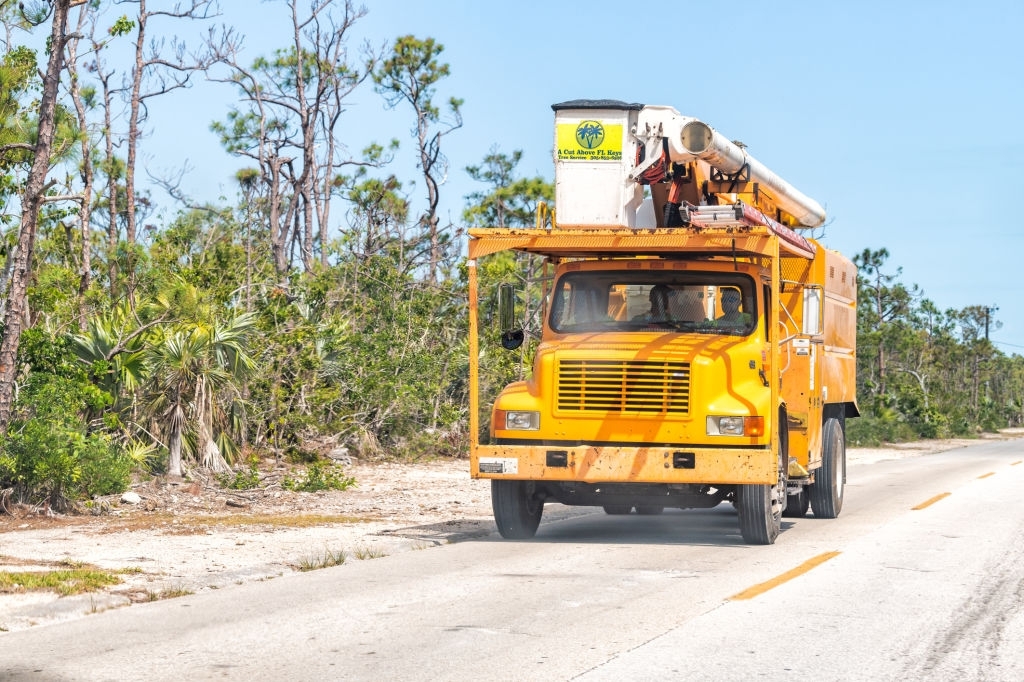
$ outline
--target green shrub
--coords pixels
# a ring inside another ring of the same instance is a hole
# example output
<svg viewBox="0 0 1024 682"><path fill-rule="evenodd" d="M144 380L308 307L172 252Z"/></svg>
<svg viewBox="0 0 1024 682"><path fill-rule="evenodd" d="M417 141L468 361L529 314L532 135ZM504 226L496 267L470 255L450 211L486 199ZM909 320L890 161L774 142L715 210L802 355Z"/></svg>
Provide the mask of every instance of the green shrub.
<svg viewBox="0 0 1024 682"><path fill-rule="evenodd" d="M864 447L878 446L887 443L893 443L911 441L920 438L919 434L907 423L892 419L861 415L863 416L846 421L846 441L848 445Z"/></svg>
<svg viewBox="0 0 1024 682"><path fill-rule="evenodd" d="M318 462L313 462L305 472L303 476L297 479L287 476L283 480L282 487L288 490L303 492L315 492L325 490L345 490L356 485L356 480L352 477L345 476L341 468L333 465L324 466Z"/></svg>
<svg viewBox="0 0 1024 682"><path fill-rule="evenodd" d="M233 476L230 474L222 474L217 476L218 481L223 488L235 490L250 490L260 487L260 474L258 468L258 459L254 457L248 460L248 468L240 468L234 472Z"/></svg>
<svg viewBox="0 0 1024 682"><path fill-rule="evenodd" d="M104 434L93 434L83 439L78 455L81 473L77 491L81 497L89 498L121 493L129 488L131 481L131 472L136 463L129 454L118 447Z"/></svg>
<svg viewBox="0 0 1024 682"><path fill-rule="evenodd" d="M77 499L122 492L129 486L132 460L103 433L89 433L82 415L95 401L97 392L92 386L50 374L32 374L19 397L17 409L6 437L0 446L0 488L11 487L20 501L33 504L46 502L54 509L65 510Z"/></svg>

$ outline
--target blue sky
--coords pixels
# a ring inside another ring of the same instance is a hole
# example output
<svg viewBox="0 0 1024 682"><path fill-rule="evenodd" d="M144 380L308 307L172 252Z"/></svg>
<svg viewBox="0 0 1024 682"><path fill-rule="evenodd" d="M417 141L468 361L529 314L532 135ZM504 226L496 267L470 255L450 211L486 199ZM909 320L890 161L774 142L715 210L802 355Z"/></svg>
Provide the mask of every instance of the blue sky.
<svg viewBox="0 0 1024 682"><path fill-rule="evenodd" d="M918 285L940 309L977 305L999 306L994 318L1004 325L990 334L1004 352L1024 354L1024 293L1018 273L1024 248L1024 135L1021 124L1024 105L1024 1L979 0L971 3L931 0L669 2L662 3L421 0L367 0L368 14L353 27L352 38L381 44L405 33L442 42L452 75L440 85L436 101L462 97L465 126L445 139L443 148L452 166L442 192L444 217L459 223L465 195L481 188L462 169L480 162L493 146L503 152L524 151L518 175L553 178L551 103L580 98L606 98L670 106L708 122L729 138L742 140L756 158L827 208L829 219L822 242L850 256L865 249L889 249L889 272L902 268L901 282ZM231 174L240 164L224 154L208 128L209 121L223 118L235 94L225 87L204 85L153 103L152 134L143 141L144 162L155 171L193 165L183 187L196 198L234 197ZM412 149L410 111L386 111L380 98L368 88L353 97L340 137L354 150L395 136ZM223 20L247 36L245 62L287 43L289 19L283 3L222 0ZM425 193L410 156L393 168L417 202Z"/></svg>

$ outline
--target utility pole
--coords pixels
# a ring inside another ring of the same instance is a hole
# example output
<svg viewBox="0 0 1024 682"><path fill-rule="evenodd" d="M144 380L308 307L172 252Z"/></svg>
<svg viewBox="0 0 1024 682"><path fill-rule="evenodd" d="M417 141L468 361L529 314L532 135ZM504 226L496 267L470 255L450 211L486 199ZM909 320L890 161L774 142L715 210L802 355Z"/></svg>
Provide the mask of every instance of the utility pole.
<svg viewBox="0 0 1024 682"><path fill-rule="evenodd" d="M999 310L998 306L993 305L993 306L985 308L985 338L987 342L989 338L990 315L995 312Z"/></svg>

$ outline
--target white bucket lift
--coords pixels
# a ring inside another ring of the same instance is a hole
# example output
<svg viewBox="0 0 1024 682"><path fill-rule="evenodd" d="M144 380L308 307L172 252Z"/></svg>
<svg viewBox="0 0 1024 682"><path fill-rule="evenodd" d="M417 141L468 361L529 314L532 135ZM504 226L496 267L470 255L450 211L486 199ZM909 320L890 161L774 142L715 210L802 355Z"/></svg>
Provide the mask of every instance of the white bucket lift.
<svg viewBox="0 0 1024 682"><path fill-rule="evenodd" d="M629 177L636 161L637 143L634 133L642 104L630 104L609 100L578 100L554 105L555 115L554 159L556 184L555 201L559 225L585 227L636 226L637 211L643 200L643 188Z"/></svg>
<svg viewBox="0 0 1024 682"><path fill-rule="evenodd" d="M656 164L700 162L725 174L746 173L750 180L768 190L778 207L793 217L801 227L818 227L826 221L823 208L708 125L666 106L649 106L612 100L575 100L554 105L555 117L554 160L555 164L557 221L560 226L584 228L653 227L653 222L645 217L642 175Z"/></svg>

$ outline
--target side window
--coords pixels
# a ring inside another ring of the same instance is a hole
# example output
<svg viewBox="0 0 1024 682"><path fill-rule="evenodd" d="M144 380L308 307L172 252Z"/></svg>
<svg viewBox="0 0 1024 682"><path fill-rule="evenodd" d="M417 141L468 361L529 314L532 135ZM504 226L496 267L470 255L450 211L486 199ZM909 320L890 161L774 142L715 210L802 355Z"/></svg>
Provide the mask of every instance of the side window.
<svg viewBox="0 0 1024 682"><path fill-rule="evenodd" d="M562 281L553 291L551 299L551 312L550 323L552 327L557 330L563 326L568 302L571 294L571 284Z"/></svg>
<svg viewBox="0 0 1024 682"><path fill-rule="evenodd" d="M594 327L610 320L609 306L612 302L606 293L599 289L591 282L575 280L563 280L556 289L552 301L551 325L556 330L567 331L580 330Z"/></svg>

